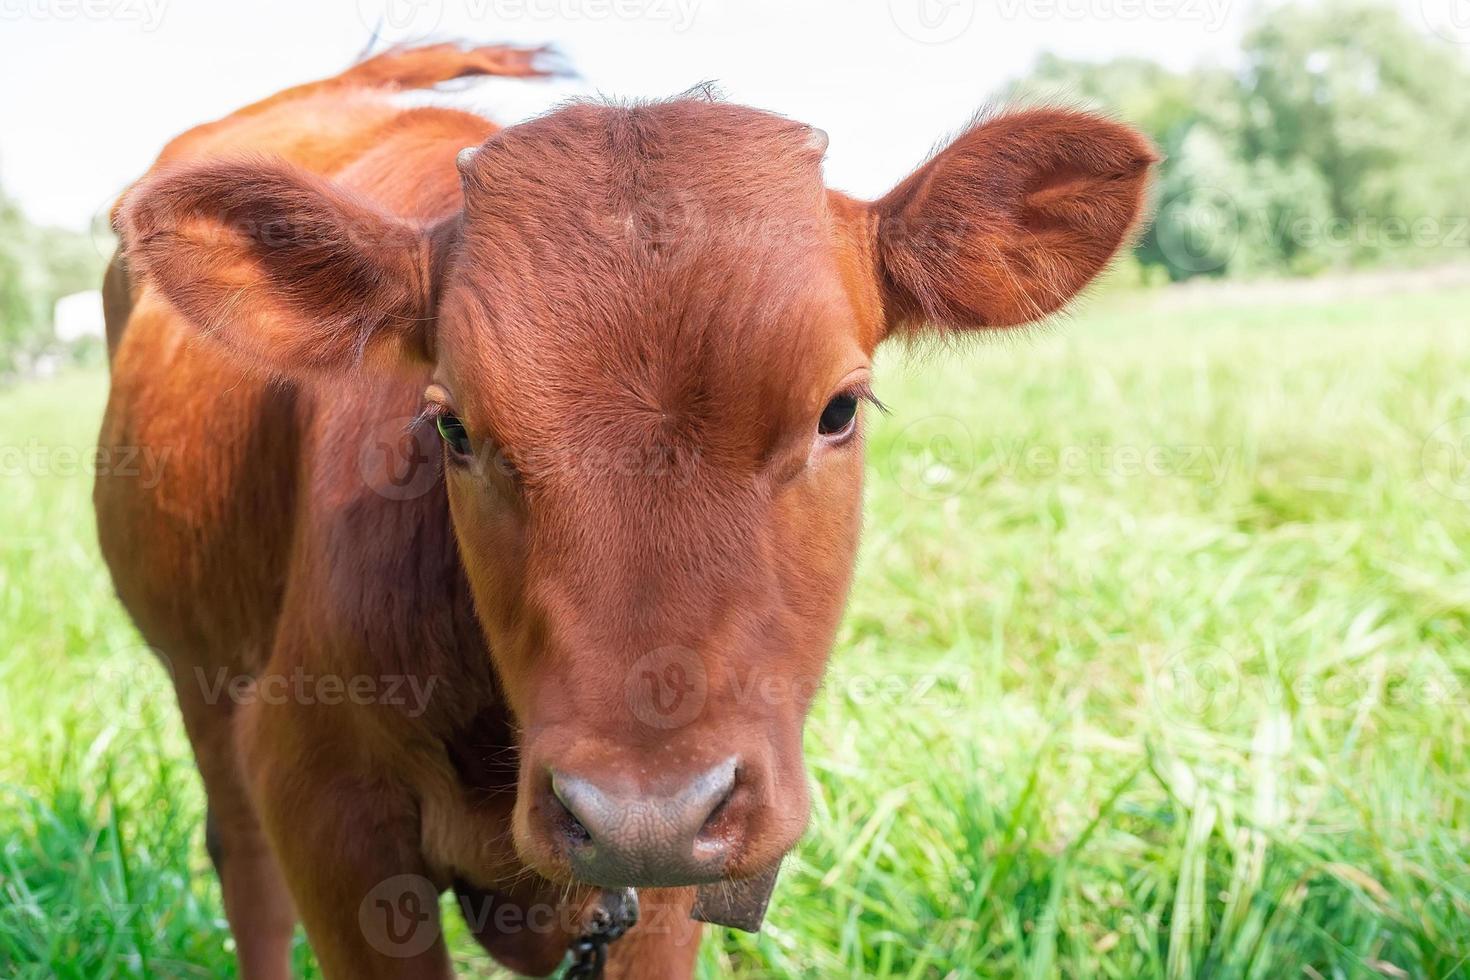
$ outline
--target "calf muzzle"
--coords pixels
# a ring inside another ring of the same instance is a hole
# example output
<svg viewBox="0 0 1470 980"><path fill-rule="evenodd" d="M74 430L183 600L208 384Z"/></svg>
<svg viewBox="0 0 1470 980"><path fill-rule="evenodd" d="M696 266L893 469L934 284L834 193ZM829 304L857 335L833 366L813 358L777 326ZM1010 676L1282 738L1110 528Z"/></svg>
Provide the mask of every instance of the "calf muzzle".
<svg viewBox="0 0 1470 980"><path fill-rule="evenodd" d="M575 876L583 882L607 888L640 887L674 887L719 881L737 841L717 826L721 809L736 787L737 761L732 757L704 771L670 793L660 795L632 794L599 784L591 777L552 772L551 791L566 813L559 829Z"/></svg>

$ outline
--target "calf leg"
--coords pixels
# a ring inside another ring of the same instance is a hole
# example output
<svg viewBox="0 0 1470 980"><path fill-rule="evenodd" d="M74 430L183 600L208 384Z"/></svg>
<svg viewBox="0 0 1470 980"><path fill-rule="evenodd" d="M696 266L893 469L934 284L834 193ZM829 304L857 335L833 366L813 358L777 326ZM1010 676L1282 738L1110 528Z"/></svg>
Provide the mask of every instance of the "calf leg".
<svg viewBox="0 0 1470 980"><path fill-rule="evenodd" d="M181 684L178 694L185 725L207 793L206 845L220 879L226 914L235 941L240 974L244 980L286 980L289 976L289 951L296 920L292 902L244 786L237 759L232 730L233 704L208 704L202 694Z"/></svg>
<svg viewBox="0 0 1470 980"><path fill-rule="evenodd" d="M611 980L688 980L693 974L702 934L702 924L690 918L695 896L694 889L639 890L640 909L639 923L623 937L609 946L606 976Z"/></svg>
<svg viewBox="0 0 1470 980"><path fill-rule="evenodd" d="M440 927L437 886L430 881L419 850L419 826L414 802L401 788L353 767L362 747L355 740L346 709L258 701L246 707L239 734L252 795L324 975L333 980L385 980L389 978L449 980L453 975Z"/></svg>

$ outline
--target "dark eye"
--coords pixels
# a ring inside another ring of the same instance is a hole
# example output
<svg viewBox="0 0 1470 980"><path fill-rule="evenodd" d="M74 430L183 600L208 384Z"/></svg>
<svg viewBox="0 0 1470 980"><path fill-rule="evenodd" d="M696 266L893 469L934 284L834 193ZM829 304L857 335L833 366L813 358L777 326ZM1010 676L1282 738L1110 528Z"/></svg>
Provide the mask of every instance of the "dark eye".
<svg viewBox="0 0 1470 980"><path fill-rule="evenodd" d="M819 433L824 436L841 436L851 430L855 419L858 401L856 395L844 393L834 397L828 402L821 415L818 426Z"/></svg>
<svg viewBox="0 0 1470 980"><path fill-rule="evenodd" d="M436 417L436 427L440 435L451 451L457 455L466 457L471 455L471 446L468 432L459 417L450 413L445 413Z"/></svg>

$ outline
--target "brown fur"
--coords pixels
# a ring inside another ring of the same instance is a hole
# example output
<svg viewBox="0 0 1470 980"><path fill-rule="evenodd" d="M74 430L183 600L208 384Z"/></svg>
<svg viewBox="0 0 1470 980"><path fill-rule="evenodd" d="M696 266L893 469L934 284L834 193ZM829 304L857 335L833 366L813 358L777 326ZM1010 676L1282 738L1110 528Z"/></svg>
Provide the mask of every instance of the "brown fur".
<svg viewBox="0 0 1470 980"><path fill-rule="evenodd" d="M800 727L825 665L848 585L860 524L861 434L842 445L815 437L816 419L834 393L866 384L871 354L885 337L932 322L956 330L1015 325L1055 311L1108 262L1137 220L1153 150L1133 131L1083 114L1047 109L976 125L875 205L826 190L813 131L778 117L696 96L644 105L577 104L508 131L465 112L396 108L379 93L473 73L532 74L523 54L443 46L387 53L333 79L291 90L175 140L118 211L127 257L107 279L114 378L101 445L171 447L170 465L156 490L110 475L96 485L99 534L123 603L171 667L211 802L229 916L246 976L283 976L290 927L298 911L328 976L448 976L442 940L406 958L383 953L358 917L380 882L412 874L481 902L556 910L553 924L476 927L492 956L525 973L555 968L590 892L572 880L548 773L574 771L655 800L724 758L739 759L737 783L710 828L729 848L725 877L757 875L793 845L807 818ZM645 923L613 947L614 975L689 976L698 940L687 888L644 891ZM202 683L222 670L267 691L295 676L402 677L434 688L419 712L387 703L220 697ZM673 726L647 716L639 691L673 663L701 682L701 708ZM421 407L462 417L477 452L468 464L445 456ZM400 439L423 467L417 492L402 492L383 476ZM459 173L455 152L484 144Z"/></svg>

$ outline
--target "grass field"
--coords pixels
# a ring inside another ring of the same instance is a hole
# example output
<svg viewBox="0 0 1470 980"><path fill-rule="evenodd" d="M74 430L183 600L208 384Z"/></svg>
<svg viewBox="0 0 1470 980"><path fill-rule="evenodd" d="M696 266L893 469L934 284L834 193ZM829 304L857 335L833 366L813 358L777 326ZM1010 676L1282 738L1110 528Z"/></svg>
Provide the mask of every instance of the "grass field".
<svg viewBox="0 0 1470 980"><path fill-rule="evenodd" d="M887 361L877 389L894 413L871 421L867 538L830 680L807 731L816 809L809 834L786 867L762 935L716 934L704 947L702 975L794 977L1470 977L1470 338L1466 289L1345 301L1155 313L1138 301L1111 299L1043 335ZM82 373L0 394L0 639L0 977L233 976L230 942L202 841L200 791L161 671L144 656L96 557L86 461L107 382ZM456 944L468 974L490 970L460 934ZM304 941L297 966L315 976Z"/></svg>

